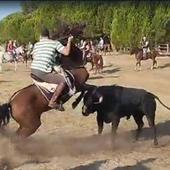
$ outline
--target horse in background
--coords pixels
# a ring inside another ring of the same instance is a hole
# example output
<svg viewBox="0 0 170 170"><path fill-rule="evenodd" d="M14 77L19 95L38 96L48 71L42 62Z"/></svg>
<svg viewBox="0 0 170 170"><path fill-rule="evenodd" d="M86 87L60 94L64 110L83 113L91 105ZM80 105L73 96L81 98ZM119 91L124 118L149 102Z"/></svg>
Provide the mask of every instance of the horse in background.
<svg viewBox="0 0 170 170"><path fill-rule="evenodd" d="M90 71L94 71L94 74L101 73L103 69L103 58L101 54L95 53L91 53L89 57L86 58L86 63L89 63L87 62L91 63L92 67L90 70Z"/></svg>
<svg viewBox="0 0 170 170"><path fill-rule="evenodd" d="M18 68L18 64L19 62L26 63L26 68L27 66L27 59L28 61L27 56L25 45L22 45L18 47L14 50L13 51L12 53L6 52L4 49L3 54L2 62L4 63L8 62L10 63L14 63L14 69L16 72Z"/></svg>
<svg viewBox="0 0 170 170"><path fill-rule="evenodd" d="M140 71L141 69L141 62L142 60L146 60L150 59L154 62L153 63L151 67L151 69L158 68L158 64L157 63L156 58L159 54L160 53L156 50L155 49L151 51L146 54L146 57L144 57L143 53L143 49L141 48L136 47L131 49L130 50L130 55L136 54L135 55L136 61L136 65L135 70L138 70L138 67Z"/></svg>
<svg viewBox="0 0 170 170"><path fill-rule="evenodd" d="M94 71L94 74L98 73L102 73L101 72L103 69L103 59L101 54L99 54L99 52L97 48L97 45L93 42L95 41L89 40L88 40L84 42L82 47L79 48L83 51L83 57L85 61L85 64L90 63L91 63L91 69L88 71Z"/></svg>

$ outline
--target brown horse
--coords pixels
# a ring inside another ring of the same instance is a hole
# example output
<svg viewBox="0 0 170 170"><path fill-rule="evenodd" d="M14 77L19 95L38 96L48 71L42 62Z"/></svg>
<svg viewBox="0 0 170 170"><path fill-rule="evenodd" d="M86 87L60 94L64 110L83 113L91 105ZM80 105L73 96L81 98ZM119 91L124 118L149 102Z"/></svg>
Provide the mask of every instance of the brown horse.
<svg viewBox="0 0 170 170"><path fill-rule="evenodd" d="M85 56L86 63L89 63L87 62L91 63L92 69L91 67L90 71L94 70L95 75L97 73L101 73L101 72L103 69L103 60L102 55L95 53L91 53L89 57Z"/></svg>
<svg viewBox="0 0 170 170"><path fill-rule="evenodd" d="M146 60L151 59L153 62L151 69L154 69L156 65L156 69L158 67L157 60L156 62L156 58L159 54L158 51L154 50L150 52L147 53L146 57L143 56L143 49L136 47L138 48L134 48L130 50L130 55L135 54L135 57L137 61L136 64L135 70L137 70L137 66L139 66L139 70L141 70L141 62L142 60Z"/></svg>
<svg viewBox="0 0 170 170"><path fill-rule="evenodd" d="M19 125L17 132L19 136L24 138L29 136L33 134L40 126L41 122L40 118L42 113L47 111L51 109L52 108L48 107L48 102L46 98L44 97L39 89L35 84L32 84L14 93L10 99L9 98L9 102L4 104L0 106L0 127L2 127L8 124L11 116ZM70 57L66 57L62 56L61 64L64 69L69 70L72 74L74 78L75 79L71 78L73 79L76 90L76 93L88 89L89 86L85 84L89 76L89 75L83 64L84 63L81 50L79 50L73 43L72 45L70 54ZM62 97L61 95L60 100L64 103L68 101L71 97L68 93L69 89L68 86L64 91Z"/></svg>

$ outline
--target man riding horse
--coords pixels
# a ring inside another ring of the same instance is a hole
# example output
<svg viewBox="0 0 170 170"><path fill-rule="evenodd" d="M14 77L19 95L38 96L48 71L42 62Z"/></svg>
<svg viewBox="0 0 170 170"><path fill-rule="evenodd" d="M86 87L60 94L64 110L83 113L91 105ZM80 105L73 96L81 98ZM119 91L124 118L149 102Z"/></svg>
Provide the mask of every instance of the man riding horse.
<svg viewBox="0 0 170 170"><path fill-rule="evenodd" d="M143 51L143 57L146 58L147 57L147 53L151 52L150 51L149 45L149 41L147 40L145 36L142 38L141 44Z"/></svg>
<svg viewBox="0 0 170 170"><path fill-rule="evenodd" d="M37 78L45 82L50 83L57 84L57 87L48 105L49 107L59 109L57 110L63 111L64 109L61 102L59 103L58 99L66 85L66 83L64 77L54 72L54 68L56 64L55 59L59 57L58 53L60 53L66 56L68 56L70 52L71 46L71 42L74 36L70 36L68 39L67 45L63 46L59 41L55 41L49 38L50 37L48 29L42 27L40 41L35 44L33 51L33 61L31 65L31 76L33 79Z"/></svg>

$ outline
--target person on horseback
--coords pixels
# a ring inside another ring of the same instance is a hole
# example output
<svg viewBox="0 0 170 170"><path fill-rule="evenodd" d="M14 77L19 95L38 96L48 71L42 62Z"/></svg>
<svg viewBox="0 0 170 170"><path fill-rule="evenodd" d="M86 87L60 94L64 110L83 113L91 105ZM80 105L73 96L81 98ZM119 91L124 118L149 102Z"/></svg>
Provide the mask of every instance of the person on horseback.
<svg viewBox="0 0 170 170"><path fill-rule="evenodd" d="M86 59L90 57L91 55L91 51L90 53L91 49L91 46L90 41L86 40L83 42L83 44L80 49L83 51L83 58L87 57L86 58Z"/></svg>
<svg viewBox="0 0 170 170"><path fill-rule="evenodd" d="M143 57L146 58L147 57L147 53L150 52L149 43L150 42L146 39L145 35L142 39L141 44L143 51Z"/></svg>
<svg viewBox="0 0 170 170"><path fill-rule="evenodd" d="M60 53L66 56L68 56L70 52L71 48L71 44L73 37L74 36L69 36L67 44L68 45L64 46L58 41L57 41L50 39L49 30L45 28L42 28L39 42L35 43L32 54L33 54L33 60L31 66L31 77L34 79L38 80L38 79L46 82L49 83L57 84L58 85L48 105L49 107L57 109L61 111L65 110L64 109L62 105L58 100L62 92L66 86L66 83L64 77L59 74L55 72L53 72L56 65L55 60L56 62L56 56L57 58L59 57L58 53Z"/></svg>
<svg viewBox="0 0 170 170"><path fill-rule="evenodd" d="M100 50L102 53L104 46L104 41L102 37L101 36L98 44L99 51Z"/></svg>
<svg viewBox="0 0 170 170"><path fill-rule="evenodd" d="M6 50L9 55L11 59L11 61L16 61L15 49L14 42L12 40L8 40L10 41L8 42Z"/></svg>

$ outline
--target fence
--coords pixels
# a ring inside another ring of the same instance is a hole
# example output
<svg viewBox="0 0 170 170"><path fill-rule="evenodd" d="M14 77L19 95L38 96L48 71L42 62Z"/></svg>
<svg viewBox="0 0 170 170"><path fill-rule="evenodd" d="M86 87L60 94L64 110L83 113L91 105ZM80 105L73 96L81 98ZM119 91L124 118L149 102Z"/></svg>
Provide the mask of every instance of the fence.
<svg viewBox="0 0 170 170"><path fill-rule="evenodd" d="M160 44L158 47L159 54L163 56L166 55L166 56L170 56L170 45L168 44Z"/></svg>

